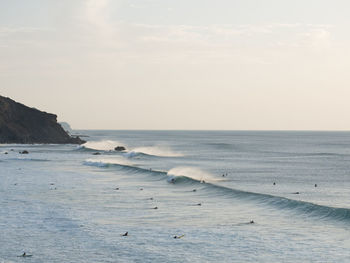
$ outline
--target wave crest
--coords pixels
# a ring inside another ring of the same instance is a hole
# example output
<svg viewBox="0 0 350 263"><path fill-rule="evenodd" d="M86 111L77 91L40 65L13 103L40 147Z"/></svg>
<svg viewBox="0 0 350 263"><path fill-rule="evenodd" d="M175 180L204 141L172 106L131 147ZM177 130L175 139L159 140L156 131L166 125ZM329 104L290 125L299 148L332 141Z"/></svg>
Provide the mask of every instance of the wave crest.
<svg viewBox="0 0 350 263"><path fill-rule="evenodd" d="M180 157L185 156L181 153L175 152L170 149L169 147L163 146L149 146L145 147L138 147L132 150L130 153L132 156L132 152L133 154L142 153L148 155L156 156L161 157Z"/></svg>
<svg viewBox="0 0 350 263"><path fill-rule="evenodd" d="M169 183L181 184L197 184L205 181L205 185L206 189L210 190L220 191L220 193L227 196L261 204L276 208L283 211L293 211L305 216L311 216L318 219L336 220L350 222L350 209L346 208L339 208L316 204L308 202L290 199L283 197L253 192L239 190L223 186L215 183L215 181L221 181L217 178L215 178L210 174L198 168L190 167L177 167L170 170L168 172L144 168L120 162L116 160L110 161L112 160L88 160L83 163L86 165L91 165L99 167L108 167L112 166L125 171L137 173L144 173L161 176L165 177Z"/></svg>
<svg viewBox="0 0 350 263"><path fill-rule="evenodd" d="M89 141L79 147L78 149L82 149L82 148L94 150L109 151L114 151L115 147L120 146L124 145L123 144L117 141L109 140L104 140L102 141Z"/></svg>
<svg viewBox="0 0 350 263"><path fill-rule="evenodd" d="M177 167L173 168L168 171L167 175L176 180L176 177L184 177L195 180L195 181L204 182L213 182L218 180L213 176L213 175L198 168L192 167L187 167L183 166L185 167Z"/></svg>

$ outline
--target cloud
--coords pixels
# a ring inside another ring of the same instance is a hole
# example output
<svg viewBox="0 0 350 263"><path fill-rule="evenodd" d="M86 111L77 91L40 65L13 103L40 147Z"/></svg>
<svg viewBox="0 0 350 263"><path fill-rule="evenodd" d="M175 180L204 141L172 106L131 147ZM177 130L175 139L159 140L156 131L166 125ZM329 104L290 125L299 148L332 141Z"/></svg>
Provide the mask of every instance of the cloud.
<svg viewBox="0 0 350 263"><path fill-rule="evenodd" d="M325 29L314 29L309 32L303 34L304 39L303 43L307 46L308 46L316 51L321 51L330 47L331 45L331 32Z"/></svg>
<svg viewBox="0 0 350 263"><path fill-rule="evenodd" d="M98 35L100 35L109 36L113 34L115 29L114 28L110 20L109 14L109 10L111 3L109 0L89 0L87 1L86 1L84 10L85 10L84 16L84 20L88 22L88 23L85 27L87 31L94 31L98 33Z"/></svg>
<svg viewBox="0 0 350 263"><path fill-rule="evenodd" d="M47 28L27 27L22 27L24 26L18 27L3 26L1 27L0 25L0 37L3 36L7 36L15 34L24 34L40 32L46 31L50 30Z"/></svg>
<svg viewBox="0 0 350 263"><path fill-rule="evenodd" d="M309 25L294 23L296 24L278 24L256 25L216 25L202 26L180 25L160 25L138 24L131 24L130 33L135 35L135 39L150 43L155 43L182 44L189 46L190 44L197 45L217 47L228 46L233 47L242 46L269 47L285 45L287 47L296 47L325 46L330 44L330 25ZM303 36L302 40L299 36Z"/></svg>

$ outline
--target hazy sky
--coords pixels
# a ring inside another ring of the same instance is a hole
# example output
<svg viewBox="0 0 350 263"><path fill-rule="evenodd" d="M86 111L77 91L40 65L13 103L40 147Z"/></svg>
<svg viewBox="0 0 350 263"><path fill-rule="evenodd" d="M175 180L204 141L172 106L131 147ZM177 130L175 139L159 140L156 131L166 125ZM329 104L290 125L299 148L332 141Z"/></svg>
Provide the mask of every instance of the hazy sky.
<svg viewBox="0 0 350 263"><path fill-rule="evenodd" d="M0 0L0 95L7 96L27 105L57 114L60 121L67 121L76 129L215 129L350 130L350 0L342 0L29 0Z"/></svg>

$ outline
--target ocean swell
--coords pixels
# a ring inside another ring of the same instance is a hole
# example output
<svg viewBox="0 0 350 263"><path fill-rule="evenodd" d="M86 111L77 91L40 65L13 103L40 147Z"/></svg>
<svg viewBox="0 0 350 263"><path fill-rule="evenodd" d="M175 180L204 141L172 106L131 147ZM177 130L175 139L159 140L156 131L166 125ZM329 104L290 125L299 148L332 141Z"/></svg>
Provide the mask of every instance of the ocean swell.
<svg viewBox="0 0 350 263"><path fill-rule="evenodd" d="M181 185L190 185L202 183L208 191L217 191L226 196L273 207L282 211L293 211L305 216L310 216L317 219L327 219L343 221L350 221L350 209L346 208L339 208L321 205L303 201L295 200L283 197L266 194L244 191L222 186L215 182L221 181L208 173L203 171L198 168L188 167L178 167L165 171L156 170L135 166L131 164L103 161L97 161L87 160L83 164L99 167L113 167L124 171L138 173L146 173L152 175L162 176L170 183Z"/></svg>

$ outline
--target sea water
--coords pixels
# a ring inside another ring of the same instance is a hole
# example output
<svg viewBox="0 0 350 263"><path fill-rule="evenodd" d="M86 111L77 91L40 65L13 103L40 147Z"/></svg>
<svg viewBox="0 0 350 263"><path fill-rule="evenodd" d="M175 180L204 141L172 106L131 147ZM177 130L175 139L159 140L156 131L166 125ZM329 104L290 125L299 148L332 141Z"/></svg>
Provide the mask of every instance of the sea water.
<svg viewBox="0 0 350 263"><path fill-rule="evenodd" d="M340 132L167 131L77 131L88 141L84 146L68 145L0 145L0 262L338 262L350 262L350 132ZM117 146L126 146L126 151L118 152L113 149ZM19 257L24 251L33 257ZM30 154L19 154L26 149Z"/></svg>

